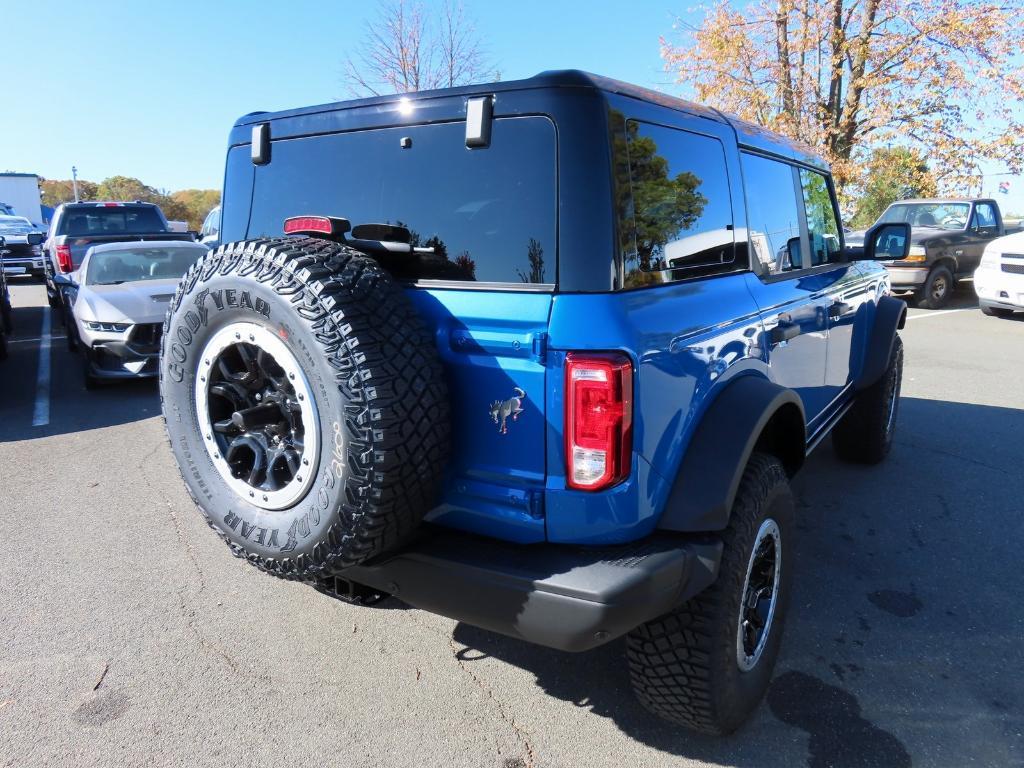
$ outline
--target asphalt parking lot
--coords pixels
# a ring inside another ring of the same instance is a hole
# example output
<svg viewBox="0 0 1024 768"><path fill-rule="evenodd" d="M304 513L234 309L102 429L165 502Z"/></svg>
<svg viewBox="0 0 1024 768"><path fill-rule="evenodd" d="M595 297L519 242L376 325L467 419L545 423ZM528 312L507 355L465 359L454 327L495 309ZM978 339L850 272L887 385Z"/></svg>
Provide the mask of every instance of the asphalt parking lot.
<svg viewBox="0 0 1024 768"><path fill-rule="evenodd" d="M906 365L896 444L889 461L873 469L836 462L827 444L816 452L796 482L800 517L795 595L781 659L767 701L748 725L728 740L700 738L652 719L631 698L621 641L585 655L566 655L492 635L388 600L374 608L352 607L297 584L276 581L230 556L192 508L165 443L155 382L133 382L85 392L78 358L66 349L60 327L54 323L48 387L39 375L45 296L40 285L21 281L13 288L15 335L9 360L0 364L0 605L0 761L4 765L222 765L459 766L509 768L571 766L1024 766L1024 467L1024 319L988 319L976 309L968 283L950 311L914 311L905 331Z"/></svg>

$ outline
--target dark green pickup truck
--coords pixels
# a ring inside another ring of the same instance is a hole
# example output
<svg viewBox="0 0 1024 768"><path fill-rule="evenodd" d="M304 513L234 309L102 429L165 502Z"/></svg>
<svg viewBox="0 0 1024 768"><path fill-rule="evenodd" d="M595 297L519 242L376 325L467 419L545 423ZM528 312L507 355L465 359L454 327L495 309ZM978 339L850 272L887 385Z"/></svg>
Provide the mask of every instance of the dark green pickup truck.
<svg viewBox="0 0 1024 768"><path fill-rule="evenodd" d="M892 203L875 223L906 222L912 226L912 244L906 259L884 263L891 276L893 292L912 292L919 307L938 309L949 301L957 280L971 276L980 262L985 245L1007 233L997 201L988 198L968 199L947 198L943 199L909 199ZM846 233L847 246L862 246L864 231Z"/></svg>

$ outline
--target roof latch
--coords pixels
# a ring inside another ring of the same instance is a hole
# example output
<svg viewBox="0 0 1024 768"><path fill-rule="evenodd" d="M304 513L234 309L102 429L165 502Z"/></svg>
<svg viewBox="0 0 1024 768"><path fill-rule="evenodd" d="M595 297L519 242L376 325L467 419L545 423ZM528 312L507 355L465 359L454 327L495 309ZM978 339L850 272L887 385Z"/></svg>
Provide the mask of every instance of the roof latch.
<svg viewBox="0 0 1024 768"><path fill-rule="evenodd" d="M467 102L467 115L465 143L467 147L474 148L487 147L490 143L493 106L493 96L469 98Z"/></svg>
<svg viewBox="0 0 1024 768"><path fill-rule="evenodd" d="M260 123L252 126L251 143L251 160L254 165L262 165L270 162L270 138L269 123Z"/></svg>

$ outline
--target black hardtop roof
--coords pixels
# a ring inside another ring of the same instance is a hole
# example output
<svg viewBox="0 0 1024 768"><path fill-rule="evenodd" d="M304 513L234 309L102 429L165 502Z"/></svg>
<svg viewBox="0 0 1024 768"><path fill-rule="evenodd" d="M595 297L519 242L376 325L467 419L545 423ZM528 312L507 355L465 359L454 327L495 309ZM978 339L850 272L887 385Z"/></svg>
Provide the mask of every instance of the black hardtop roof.
<svg viewBox="0 0 1024 768"><path fill-rule="evenodd" d="M827 171L827 163L810 147L729 114L654 90L578 70L552 70L521 80L503 81L400 94L395 94L322 104L272 112L253 112L240 117L235 124L235 128L282 119L316 115L328 112L392 105L403 99L414 101L475 95L482 92L495 93L528 90L562 88L586 88L633 98L670 109L686 112L732 127L741 146L784 156Z"/></svg>

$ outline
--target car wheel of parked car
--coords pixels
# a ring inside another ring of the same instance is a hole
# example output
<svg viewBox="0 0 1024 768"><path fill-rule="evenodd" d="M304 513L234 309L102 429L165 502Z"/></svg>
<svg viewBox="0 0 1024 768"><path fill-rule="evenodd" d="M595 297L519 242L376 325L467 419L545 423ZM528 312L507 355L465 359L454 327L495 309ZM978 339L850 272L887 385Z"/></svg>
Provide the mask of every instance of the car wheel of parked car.
<svg viewBox="0 0 1024 768"><path fill-rule="evenodd" d="M163 338L160 384L166 428L178 465L197 505L235 555L278 577L310 580L363 561L405 541L436 501L449 443L448 397L437 348L403 290L377 262L344 245L316 239L283 238L227 244L200 259L186 274L173 298Z"/></svg>
<svg viewBox="0 0 1024 768"><path fill-rule="evenodd" d="M78 332L76 324L71 314L70 310L64 310L63 317L66 334L66 340L67 346L70 351L74 351L78 348L79 344Z"/></svg>
<svg viewBox="0 0 1024 768"><path fill-rule="evenodd" d="M832 431L833 446L840 458L856 463L875 464L883 460L890 451L897 418L902 379L903 359L903 343L898 334L894 340L889 365L881 378L858 395L854 404Z"/></svg>
<svg viewBox="0 0 1024 768"><path fill-rule="evenodd" d="M93 374L92 371L90 358L88 353L83 353L83 365L82 369L83 375L83 384L86 390L94 390L99 388L102 383L101 379Z"/></svg>
<svg viewBox="0 0 1024 768"><path fill-rule="evenodd" d="M0 330L6 334L13 334L13 329L12 307L9 302L2 296L0 296Z"/></svg>
<svg viewBox="0 0 1024 768"><path fill-rule="evenodd" d="M759 703L768 687L780 645L792 577L794 504L785 469L776 457L755 452L745 469L724 535L724 550L716 583L673 612L643 625L629 633L627 651L632 683L637 696L645 708L666 719L707 734L724 735L736 729Z"/></svg>
<svg viewBox="0 0 1024 768"><path fill-rule="evenodd" d="M930 271L924 285L916 295L917 305L922 308L939 309L949 301L954 288L954 280L952 272L946 266L938 265Z"/></svg>
<svg viewBox="0 0 1024 768"><path fill-rule="evenodd" d="M1012 316L1013 310L1003 307L996 307L979 301L979 305L982 313L988 316L993 316L1003 318Z"/></svg>

